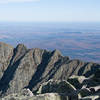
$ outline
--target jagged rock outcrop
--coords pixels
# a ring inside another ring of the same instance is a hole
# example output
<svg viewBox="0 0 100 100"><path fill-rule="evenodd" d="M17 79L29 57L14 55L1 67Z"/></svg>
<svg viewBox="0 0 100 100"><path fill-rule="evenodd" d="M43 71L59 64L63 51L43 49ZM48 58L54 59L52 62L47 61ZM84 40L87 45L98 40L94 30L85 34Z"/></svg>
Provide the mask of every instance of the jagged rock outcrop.
<svg viewBox="0 0 100 100"><path fill-rule="evenodd" d="M20 92L12 94L9 95L4 97L1 99L0 100L78 100L78 96L79 95L75 94L74 95L75 89L71 84L66 81L60 81L58 80L54 81L52 80L51 82L51 80L47 82L40 86L39 90L37 95L35 95L28 89L22 89ZM40 92L42 93L39 93Z"/></svg>
<svg viewBox="0 0 100 100"><path fill-rule="evenodd" d="M72 85L68 82L64 80L63 81L59 80L49 80L49 81L42 84L37 92L37 93L41 94L46 93L59 93L70 94L74 94L76 90L73 85Z"/></svg>
<svg viewBox="0 0 100 100"><path fill-rule="evenodd" d="M13 47L7 44L0 42L0 80L2 77L4 72L7 68L10 63L10 61L13 55Z"/></svg>
<svg viewBox="0 0 100 100"><path fill-rule="evenodd" d="M59 94L57 93L51 93L41 94L36 96L32 96L32 97L20 95L20 93L18 94L19 93L15 94L12 94L5 97L1 99L0 100L69 100L68 96ZM71 99L74 100L76 99Z"/></svg>
<svg viewBox="0 0 100 100"><path fill-rule="evenodd" d="M88 96L81 99L79 100L100 100L100 96L99 95L95 95L93 96Z"/></svg>
<svg viewBox="0 0 100 100"><path fill-rule="evenodd" d="M96 77L95 74L91 77L90 78L86 78L85 76L73 76L69 77L68 82L74 86L75 86L77 90L76 89L77 93L78 95L79 93L81 100L97 100L92 98L100 97L100 82L96 80L100 79L98 78L100 77ZM79 85L79 89L78 87Z"/></svg>
<svg viewBox="0 0 100 100"><path fill-rule="evenodd" d="M82 89L84 89L81 87L89 88L91 91L91 87L93 87L100 86L100 64L89 62L85 62L75 59L72 60L68 57L62 56L62 55L58 50L50 51L45 50L37 48L32 49L28 49L27 47L22 44L20 44L15 48L9 45L4 43L0 43L0 96L3 97L3 96L17 93L24 88L29 88L34 94L37 93L38 88L39 90L40 85L52 79L53 80L65 80L70 82L70 84L74 85L76 89ZM73 75L78 76L79 78L75 78L70 77L73 76ZM77 84L72 82L78 82ZM78 83L79 87L79 88L77 86ZM82 77L79 76L84 76ZM93 91L93 88L92 89Z"/></svg>
<svg viewBox="0 0 100 100"><path fill-rule="evenodd" d="M77 96L79 96L76 91L76 90L73 85L72 85L68 82L64 80L63 81L59 80L49 80L49 81L42 84L37 92L37 94L51 93L56 93L61 94L65 96L67 96L68 100L78 100L79 97Z"/></svg>
<svg viewBox="0 0 100 100"><path fill-rule="evenodd" d="M34 96L32 92L32 91L29 90L31 89L22 89L19 93L21 94L19 95L27 96L31 97Z"/></svg>
<svg viewBox="0 0 100 100"><path fill-rule="evenodd" d="M84 81L88 79L84 76L78 76L72 75L74 76L69 77L67 81L71 84L75 86L76 89L78 89L82 88L83 84Z"/></svg>

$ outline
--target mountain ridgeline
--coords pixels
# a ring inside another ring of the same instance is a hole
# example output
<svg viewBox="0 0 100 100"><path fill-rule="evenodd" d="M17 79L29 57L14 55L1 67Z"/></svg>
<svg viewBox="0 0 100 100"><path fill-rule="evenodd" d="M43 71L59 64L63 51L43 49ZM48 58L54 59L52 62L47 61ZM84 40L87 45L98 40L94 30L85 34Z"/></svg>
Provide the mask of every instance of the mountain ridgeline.
<svg viewBox="0 0 100 100"><path fill-rule="evenodd" d="M59 50L49 51L37 48L29 49L25 46L22 44L18 44L16 48L13 47L7 44L1 42L0 45L0 96L3 97L12 94L17 93L23 89L30 89L31 92L35 94L39 93L39 92L41 85L42 84L51 80L57 80L65 82L66 81L67 83L67 81L73 85L74 85L73 81L71 81L73 75L74 76L80 77L84 76L87 80L89 77L89 79L95 76L98 77L100 77L100 73L99 75L100 69L100 64L89 62L85 62L75 59L71 60L70 58L66 56L62 56L62 55ZM99 83L95 85L95 83L92 85L91 84L91 83L86 84L88 89L90 85L91 86L100 86L100 81L97 82ZM48 93L50 92L48 89L47 88L48 91L43 93ZM81 84L79 88L81 89L83 85L81 87ZM61 99L64 100L69 100L69 99ZM77 85L75 87L77 90ZM33 100L37 100L35 99L30 99ZM60 82L57 83L57 84L59 83L60 85ZM52 83L51 81L50 85ZM54 92L55 91L51 91L52 92ZM94 82L93 80L92 83ZM56 85L56 82L54 82L55 83ZM25 100L24 98L23 100ZM76 99L72 99L74 100ZM71 99L70 100L73 100Z"/></svg>

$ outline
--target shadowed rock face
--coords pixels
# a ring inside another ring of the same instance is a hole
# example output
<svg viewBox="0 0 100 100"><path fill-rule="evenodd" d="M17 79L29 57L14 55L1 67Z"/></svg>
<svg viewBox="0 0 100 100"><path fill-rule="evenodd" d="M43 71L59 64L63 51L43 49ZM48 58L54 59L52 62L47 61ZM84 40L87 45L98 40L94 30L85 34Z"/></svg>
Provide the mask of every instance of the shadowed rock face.
<svg viewBox="0 0 100 100"><path fill-rule="evenodd" d="M68 82L64 80L63 81L59 80L54 80L56 81L52 80L49 80L49 81L42 84L37 92L37 93L41 94L46 93L59 93L70 94L75 93L76 89Z"/></svg>
<svg viewBox="0 0 100 100"><path fill-rule="evenodd" d="M6 95L17 92L24 88L29 88L34 94L38 90L41 84L51 79L56 80L67 80L70 76L74 75L81 76L81 75L87 77L87 78L91 76L95 75L99 76L100 75L95 73L100 69L100 65L95 63L87 62L83 62L79 60L72 60L67 57L62 56L60 52L58 50L50 51L40 49L36 48L32 49L28 49L22 44L20 44L15 48L9 45L4 43L0 43L0 92L1 96Z"/></svg>
<svg viewBox="0 0 100 100"><path fill-rule="evenodd" d="M4 72L7 68L13 55L13 47L7 44L0 42L0 79L1 79L4 73Z"/></svg>

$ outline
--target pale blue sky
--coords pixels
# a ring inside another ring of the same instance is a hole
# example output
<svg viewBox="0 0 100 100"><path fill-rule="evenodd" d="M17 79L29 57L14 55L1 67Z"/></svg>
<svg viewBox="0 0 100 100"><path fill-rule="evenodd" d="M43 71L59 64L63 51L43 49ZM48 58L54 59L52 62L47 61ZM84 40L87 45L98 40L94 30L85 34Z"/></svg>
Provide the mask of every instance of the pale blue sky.
<svg viewBox="0 0 100 100"><path fill-rule="evenodd" d="M100 0L36 0L38 1L30 0L0 0L0 21L22 21L45 22L100 22ZM6 2L1 2L4 1Z"/></svg>

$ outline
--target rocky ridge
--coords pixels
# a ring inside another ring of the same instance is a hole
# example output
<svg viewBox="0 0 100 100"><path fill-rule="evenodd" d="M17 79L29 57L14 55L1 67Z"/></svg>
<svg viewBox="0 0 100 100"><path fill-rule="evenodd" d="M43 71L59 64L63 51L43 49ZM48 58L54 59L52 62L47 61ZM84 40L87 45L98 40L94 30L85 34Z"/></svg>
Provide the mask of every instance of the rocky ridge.
<svg viewBox="0 0 100 100"><path fill-rule="evenodd" d="M100 100L100 64L95 63L91 62L85 62L75 59L71 60L70 58L66 56L62 56L62 55L58 50L50 51L45 50L37 48L32 49L28 49L27 47L22 44L20 44L15 48L7 44L0 42L0 94L1 100L11 100L11 98L14 98L14 100L51 100L52 97L52 100ZM32 92L31 95L23 95L21 91L23 91L23 89L28 89ZM72 94L67 91L72 91L70 90L73 89L73 90ZM61 92L59 92L59 89L62 89ZM67 87L70 85L70 88ZM63 87L64 88L66 89L64 91Z"/></svg>

